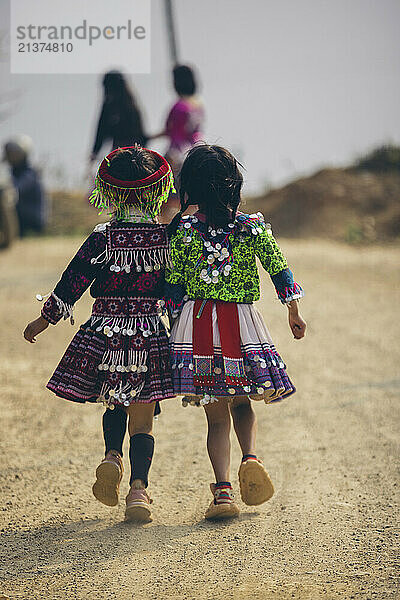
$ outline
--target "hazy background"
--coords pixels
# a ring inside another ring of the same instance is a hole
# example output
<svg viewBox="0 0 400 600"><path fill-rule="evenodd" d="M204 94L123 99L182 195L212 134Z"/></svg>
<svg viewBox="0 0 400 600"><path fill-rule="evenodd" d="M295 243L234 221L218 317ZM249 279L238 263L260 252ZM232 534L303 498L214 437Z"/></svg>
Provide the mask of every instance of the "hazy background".
<svg viewBox="0 0 400 600"><path fill-rule="evenodd" d="M399 81L400 63L399 40L400 2L394 0L230 0L175 0L180 60L197 66L202 84L202 93L207 111L206 140L219 143L233 149L245 163L247 191L259 192L267 185L276 185L327 164L344 164L372 147L385 142L400 143L400 88ZM26 133L34 139L36 160L48 163L43 175L52 185L76 187L82 183L100 104L100 77L80 75L75 76L9 75L9 0L0 0L0 15L2 48L0 68L1 96L16 97L10 104L12 114L0 123L0 143L15 134ZM170 81L170 63L165 28L164 6L162 0L152 0L152 73L148 75L132 75L131 79L143 110L148 131L160 130L174 95Z"/></svg>

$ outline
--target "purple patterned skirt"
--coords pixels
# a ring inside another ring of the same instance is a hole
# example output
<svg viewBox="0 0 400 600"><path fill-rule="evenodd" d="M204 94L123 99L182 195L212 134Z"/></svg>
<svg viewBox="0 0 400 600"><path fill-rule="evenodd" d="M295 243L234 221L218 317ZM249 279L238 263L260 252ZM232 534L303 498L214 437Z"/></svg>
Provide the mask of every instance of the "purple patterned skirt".
<svg viewBox="0 0 400 600"><path fill-rule="evenodd" d="M270 335L260 314L252 304L237 304L240 330L240 340L246 374L249 384L243 387L227 385L225 381L224 364L222 353L215 304L212 313L214 360L214 386L201 388L194 385L194 369L192 337L193 333L193 317L194 301L187 301L179 318L171 331L170 344L172 360L173 386L176 395L182 395L193 396L197 399L202 398L201 405L209 402L215 396L231 397L247 395L254 400L263 400L267 403L278 401L292 394L296 391L286 372L286 367L272 342Z"/></svg>
<svg viewBox="0 0 400 600"><path fill-rule="evenodd" d="M115 404L128 406L132 403L148 403L175 396L173 391L167 333L161 319L159 300L152 298L102 298L95 299L91 318L75 335L48 383L47 387L59 397L78 402L99 402L111 407Z"/></svg>

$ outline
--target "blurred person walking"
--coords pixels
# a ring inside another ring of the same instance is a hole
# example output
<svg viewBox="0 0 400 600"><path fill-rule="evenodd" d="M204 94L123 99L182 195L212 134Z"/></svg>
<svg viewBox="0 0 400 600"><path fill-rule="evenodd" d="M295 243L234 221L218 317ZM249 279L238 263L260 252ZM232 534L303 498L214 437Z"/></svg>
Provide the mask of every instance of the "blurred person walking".
<svg viewBox="0 0 400 600"><path fill-rule="evenodd" d="M122 73L116 70L108 71L104 76L102 82L104 93L104 97L96 132L90 160L94 161L103 144L107 141L112 140L112 149L123 147L132 146L136 143L142 146L146 145L147 137L144 132L141 112L134 95Z"/></svg>
<svg viewBox="0 0 400 600"><path fill-rule="evenodd" d="M45 195L39 173L30 165L29 157L32 147L32 140L27 136L21 136L7 142L4 146L4 159L10 166L12 180L17 193L17 202L16 207L20 234L22 238L29 232L41 233L45 227L47 219L47 204Z"/></svg>
<svg viewBox="0 0 400 600"><path fill-rule="evenodd" d="M178 176L187 152L201 139L205 116L203 104L197 93L198 86L195 74L192 68L186 65L176 65L173 70L173 84L178 97L169 112L163 131L150 137L153 139L161 137L168 137L168 147L165 156L172 168L177 188L179 184ZM162 215L169 221L179 209L179 196L171 195Z"/></svg>

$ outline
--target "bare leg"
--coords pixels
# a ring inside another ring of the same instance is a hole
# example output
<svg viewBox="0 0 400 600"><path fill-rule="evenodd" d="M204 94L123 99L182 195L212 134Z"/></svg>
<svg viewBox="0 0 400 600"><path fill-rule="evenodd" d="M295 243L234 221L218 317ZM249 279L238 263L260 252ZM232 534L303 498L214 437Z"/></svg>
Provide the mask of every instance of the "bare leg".
<svg viewBox="0 0 400 600"><path fill-rule="evenodd" d="M205 405L205 410L208 423L207 448L217 482L229 481L230 475L230 426L231 422L229 408L226 399L221 398L218 402Z"/></svg>
<svg viewBox="0 0 400 600"><path fill-rule="evenodd" d="M231 406L231 412L235 430L243 455L252 454L256 454L256 439L257 427L256 416L251 405L251 401L246 397L236 397Z"/></svg>
<svg viewBox="0 0 400 600"><path fill-rule="evenodd" d="M259 460L247 459L241 463L238 473L242 500L248 505L259 505L271 498L274 492L274 488L268 473L265 468ZM257 426L256 419L250 400L246 397L236 397L231 407L231 412L234 423L235 431L244 456L249 454L256 455L255 444Z"/></svg>
<svg viewBox="0 0 400 600"><path fill-rule="evenodd" d="M128 430L130 436L140 433L146 433L151 435L152 433L154 410L154 403L133 403L126 409L129 417Z"/></svg>

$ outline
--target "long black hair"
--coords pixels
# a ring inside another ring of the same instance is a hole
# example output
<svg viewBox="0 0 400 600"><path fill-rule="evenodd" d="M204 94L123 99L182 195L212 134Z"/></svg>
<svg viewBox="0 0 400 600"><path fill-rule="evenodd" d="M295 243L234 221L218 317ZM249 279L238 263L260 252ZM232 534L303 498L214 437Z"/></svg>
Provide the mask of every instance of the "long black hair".
<svg viewBox="0 0 400 600"><path fill-rule="evenodd" d="M226 226L229 222L234 222L241 199L240 194L243 183L243 177L238 165L242 166L228 150L220 146L214 145L201 144L194 147L189 151L180 171L180 196L181 210L171 223L170 229L172 233L178 226L181 215L190 205L198 205L200 211L206 215L207 223L213 226Z"/></svg>
<svg viewBox="0 0 400 600"><path fill-rule="evenodd" d="M120 71L112 70L105 73L102 82L104 93L104 99L110 101L116 101L126 108L127 107L133 107L137 108L136 101L132 91L129 86L124 76Z"/></svg>
<svg viewBox="0 0 400 600"><path fill-rule="evenodd" d="M105 141L111 139L113 144L113 148L120 146L129 146L135 143L145 146L147 142L147 137L144 130L141 112L135 97L124 75L118 71L114 70L106 73L103 78L102 82L104 93L103 102L92 152L95 156Z"/></svg>

